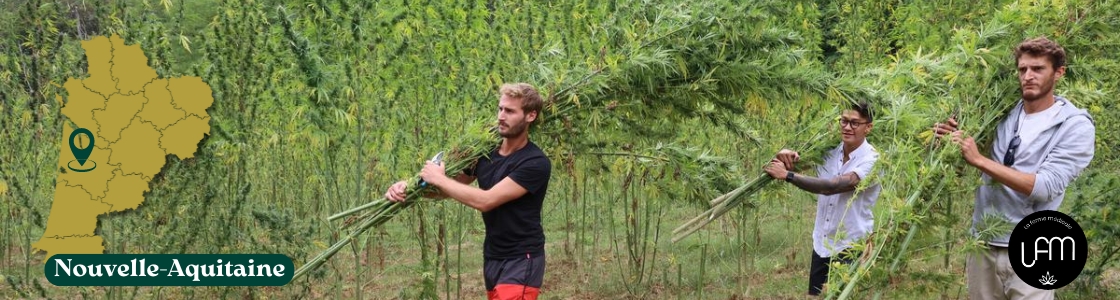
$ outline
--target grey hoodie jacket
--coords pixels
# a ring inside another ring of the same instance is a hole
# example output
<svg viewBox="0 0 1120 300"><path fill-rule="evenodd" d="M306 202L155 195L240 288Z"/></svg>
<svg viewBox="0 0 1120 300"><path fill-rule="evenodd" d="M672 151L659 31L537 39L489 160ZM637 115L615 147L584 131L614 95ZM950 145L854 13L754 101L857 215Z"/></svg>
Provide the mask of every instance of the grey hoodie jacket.
<svg viewBox="0 0 1120 300"><path fill-rule="evenodd" d="M1043 210L1057 210L1063 200L1067 186L1073 180L1088 166L1094 155L1095 139L1095 128L1092 118L1086 110L1077 108L1068 100L1060 96L1055 96L1055 105L1065 104L1051 123L1031 144L1021 144L1017 150L1016 160L1012 168L1022 172L1037 174L1033 190L1029 195L1020 193L994 180L986 174L981 174L982 183L976 193L972 232L975 234L984 214L993 213L1007 218L1012 224L1016 224L1031 213ZM1010 141L1015 137L1015 130L1024 104L1021 100L998 125L991 155L992 160L1002 163ZM994 245L1006 246L1011 235L1009 234L987 241Z"/></svg>

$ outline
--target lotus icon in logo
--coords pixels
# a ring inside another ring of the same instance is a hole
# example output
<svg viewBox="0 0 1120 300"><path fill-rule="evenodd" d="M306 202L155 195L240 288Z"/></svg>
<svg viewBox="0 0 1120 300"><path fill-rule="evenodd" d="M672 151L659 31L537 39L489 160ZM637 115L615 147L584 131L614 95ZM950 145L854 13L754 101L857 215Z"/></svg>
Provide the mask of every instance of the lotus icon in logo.
<svg viewBox="0 0 1120 300"><path fill-rule="evenodd" d="M1057 281L1053 276L1052 277L1048 271L1040 280L1041 284L1044 285L1054 285Z"/></svg>

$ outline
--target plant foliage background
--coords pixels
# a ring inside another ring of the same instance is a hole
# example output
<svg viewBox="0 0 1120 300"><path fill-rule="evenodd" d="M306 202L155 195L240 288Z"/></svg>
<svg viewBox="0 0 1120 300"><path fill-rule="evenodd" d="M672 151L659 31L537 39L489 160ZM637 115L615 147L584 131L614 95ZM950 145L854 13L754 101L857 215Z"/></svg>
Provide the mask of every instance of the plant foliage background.
<svg viewBox="0 0 1120 300"><path fill-rule="evenodd" d="M1058 292L1064 298L1113 299L1120 284L1120 200L1118 163L1120 72L1120 2L1111 0L993 1L652 1L602 0L560 1L439 0L337 1L16 0L0 2L0 244L0 298L189 297L473 298L482 294L480 249L483 229L478 213L450 201L420 204L366 235L310 276L277 288L52 287L41 275L42 253L31 253L30 244L43 233L53 191L58 148L66 77L82 78L86 67L79 41L97 35L119 34L129 43L139 43L160 76L199 76L213 88L212 131L194 159L169 162L140 209L101 217L99 227L109 253L285 253L301 264L339 238L338 224L325 221L328 215L380 198L389 183L414 176L427 158L451 144L469 125L492 120L500 82L530 82L554 97L532 139L546 149L556 168L544 212L549 258L545 290L548 299L795 298L805 293L815 196L774 183L747 200L745 205L687 239L671 244L670 230L708 207L708 201L759 175L763 164L780 149L835 130L836 109L851 100L871 100L879 108L870 141L882 154L877 181L885 186L876 208L876 235L861 246L878 254L857 268L837 271L829 296L896 299L965 298L964 256L976 244L967 234L978 175L953 149L934 145L927 128L958 110L966 130L983 135L1003 108L1018 98L1011 48L1024 38L1045 35L1066 46L1070 68L1056 91L1092 113L1097 129L1096 158L1071 187L1062 208L1085 227L1091 246L1089 264L1076 283Z"/></svg>

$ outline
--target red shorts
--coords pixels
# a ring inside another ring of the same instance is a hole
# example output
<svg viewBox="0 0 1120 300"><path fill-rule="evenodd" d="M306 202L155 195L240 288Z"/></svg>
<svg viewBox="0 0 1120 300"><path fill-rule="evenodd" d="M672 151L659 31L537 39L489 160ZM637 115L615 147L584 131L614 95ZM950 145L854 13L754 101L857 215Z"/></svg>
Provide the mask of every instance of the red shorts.
<svg viewBox="0 0 1120 300"><path fill-rule="evenodd" d="M543 281L545 265L545 259L544 255L534 257L527 254L523 257L504 260L485 260L483 269L485 282L489 300L534 300L538 297Z"/></svg>

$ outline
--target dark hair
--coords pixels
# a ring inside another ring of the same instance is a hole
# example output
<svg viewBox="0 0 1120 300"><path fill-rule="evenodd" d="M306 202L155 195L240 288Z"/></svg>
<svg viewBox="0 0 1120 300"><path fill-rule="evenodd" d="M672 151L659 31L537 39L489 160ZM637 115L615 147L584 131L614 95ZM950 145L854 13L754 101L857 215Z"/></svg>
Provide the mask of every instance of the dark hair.
<svg viewBox="0 0 1120 300"><path fill-rule="evenodd" d="M873 122L872 108L869 102L863 101L852 103L850 109L858 112L862 118L866 118L869 123Z"/></svg>
<svg viewBox="0 0 1120 300"><path fill-rule="evenodd" d="M1052 64L1052 66L1055 70L1066 65L1066 54L1064 50L1059 44L1044 37L1037 37L1039 38L1029 39L1024 41L1017 46L1014 50L1014 56L1017 64L1020 57L1024 54L1028 54L1032 56L1044 56L1048 57Z"/></svg>

